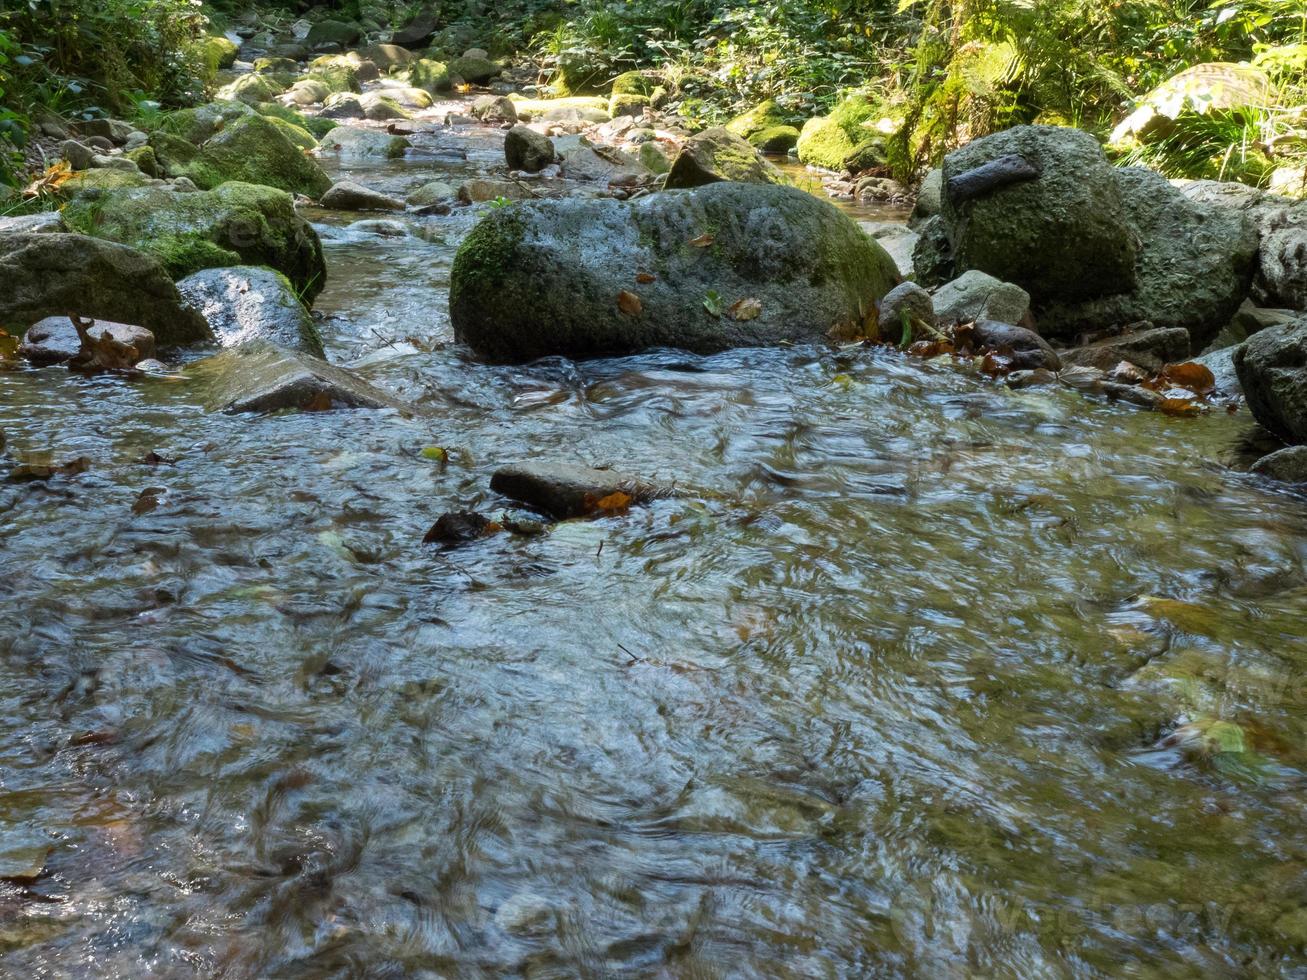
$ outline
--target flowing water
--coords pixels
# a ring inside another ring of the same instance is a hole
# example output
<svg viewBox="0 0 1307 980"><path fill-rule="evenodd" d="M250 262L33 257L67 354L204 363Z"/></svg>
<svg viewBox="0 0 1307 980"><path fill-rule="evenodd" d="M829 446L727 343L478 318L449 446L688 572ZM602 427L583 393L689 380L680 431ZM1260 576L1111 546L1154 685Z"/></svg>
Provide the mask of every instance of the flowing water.
<svg viewBox="0 0 1307 980"><path fill-rule="evenodd" d="M49 852L34 884L0 884L0 974L17 977L430 977L1303 976L1307 926L1307 500L1228 468L1251 422L1245 413L1176 420L1050 388L1015 392L966 371L877 351L806 347L487 367L453 343L445 304L450 262L473 214L404 220L406 238L346 228L361 216L309 213L326 238L331 281L319 302L331 357L432 410L425 420L377 410L239 417L206 413L188 382L77 377L57 368L0 373L0 422L12 453L43 449L92 461L86 473L0 487L0 850L7 874ZM530 538L501 534L446 552L419 543L446 509L503 510L487 483L495 466L532 458L605 464L678 482L689 495ZM496 134L470 136L466 163L428 154L348 172L386 190L497 166ZM450 452L444 469L420 451L438 444Z"/></svg>

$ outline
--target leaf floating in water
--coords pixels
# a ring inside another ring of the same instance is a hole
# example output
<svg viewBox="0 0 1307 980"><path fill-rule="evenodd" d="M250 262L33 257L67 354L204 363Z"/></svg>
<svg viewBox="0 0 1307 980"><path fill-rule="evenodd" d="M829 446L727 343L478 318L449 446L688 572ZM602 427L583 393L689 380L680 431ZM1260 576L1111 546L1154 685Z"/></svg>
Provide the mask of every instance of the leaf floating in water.
<svg viewBox="0 0 1307 980"><path fill-rule="evenodd" d="M621 491L616 491L596 501L594 507L595 511L606 513L620 512L628 508L632 500L631 496Z"/></svg>
<svg viewBox="0 0 1307 980"><path fill-rule="evenodd" d="M426 446L421 451L422 458L439 463L445 463L448 459L448 453L443 447L435 446Z"/></svg>
<svg viewBox="0 0 1307 980"><path fill-rule="evenodd" d="M715 242L715 237L709 233L705 233L689 241L689 245L696 248L706 248L712 246Z"/></svg>
<svg viewBox="0 0 1307 980"><path fill-rule="evenodd" d="M640 284L650 284L656 281L657 278L654 274L646 272L641 272L636 275L636 282Z"/></svg>
<svg viewBox="0 0 1307 980"><path fill-rule="evenodd" d="M640 298L634 293L625 290L618 293L617 302L620 311L629 316L638 316L642 313L643 307Z"/></svg>
<svg viewBox="0 0 1307 980"><path fill-rule="evenodd" d="M761 301L755 298L748 298L739 300L730 306L727 312L730 317L737 321L750 321L759 317L763 312Z"/></svg>
<svg viewBox="0 0 1307 980"><path fill-rule="evenodd" d="M157 509L161 502L161 498L167 494L166 487L149 487L144 489L133 504L132 509L133 514L139 516Z"/></svg>
<svg viewBox="0 0 1307 980"><path fill-rule="evenodd" d="M705 295L703 301L703 305L709 314L715 317L721 317L723 310L723 305L722 297L714 290L709 290Z"/></svg>
<svg viewBox="0 0 1307 980"><path fill-rule="evenodd" d="M1188 389L1200 395L1204 395L1213 391L1216 386L1215 376L1209 368L1197 362L1185 362L1178 364L1168 364L1163 368L1162 378L1174 385Z"/></svg>

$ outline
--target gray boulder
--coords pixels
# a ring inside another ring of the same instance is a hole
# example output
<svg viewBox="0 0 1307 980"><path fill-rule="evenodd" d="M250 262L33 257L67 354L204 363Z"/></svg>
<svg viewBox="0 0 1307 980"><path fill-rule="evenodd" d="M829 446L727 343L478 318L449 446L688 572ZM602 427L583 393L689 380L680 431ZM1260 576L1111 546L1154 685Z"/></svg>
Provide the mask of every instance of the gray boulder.
<svg viewBox="0 0 1307 980"><path fill-rule="evenodd" d="M1011 283L1006 283L978 270L971 270L935 290L933 298L937 317L941 324L954 324L978 320L985 320L1019 324L1029 316L1030 296L1023 288Z"/></svg>
<svg viewBox="0 0 1307 980"><path fill-rule="evenodd" d="M896 340L901 336L905 321L910 325L923 323L933 328L937 322L931 295L913 282L903 282L888 292L879 303L878 324L881 337L888 340Z"/></svg>
<svg viewBox="0 0 1307 980"><path fill-rule="evenodd" d="M1301 223L1287 224L1264 231L1260 244L1258 268L1254 294L1264 305L1285 307L1297 310L1307 310L1307 204L1301 208Z"/></svg>
<svg viewBox="0 0 1307 980"><path fill-rule="evenodd" d="M1141 168L1124 168L1115 173L1132 241L1138 243L1134 273L1135 287L1121 294L1076 303L1056 296L1034 304L1041 331L1047 336L1066 337L1081 331L1117 328L1143 319L1167 327L1182 327L1190 331L1195 350L1204 348L1230 320L1248 294L1258 248L1257 233L1252 221L1241 211L1188 198L1159 175Z"/></svg>
<svg viewBox="0 0 1307 980"><path fill-rule="evenodd" d="M1047 126L1019 126L975 141L947 155L943 164L941 213L958 273L976 269L1024 288L1036 302L1090 299L1128 291L1134 286L1136 245L1129 231L1126 211L1113 169L1093 135L1073 129ZM1038 176L995 185L987 193L965 179L975 170L1014 157L1026 162ZM966 195L957 190L960 183L966 187Z"/></svg>
<svg viewBox="0 0 1307 980"><path fill-rule="evenodd" d="M484 95L477 98L472 104L471 113L473 117L487 124L494 124L507 122L516 124L518 117L514 104L508 97L492 95Z"/></svg>
<svg viewBox="0 0 1307 980"><path fill-rule="evenodd" d="M0 325L23 328L47 317L75 314L100 320L141 325L152 332L161 347L213 340L203 316L188 306L157 259L124 245L73 234L53 233L0 233L0 300Z"/></svg>
<svg viewBox="0 0 1307 980"><path fill-rule="evenodd" d="M265 413L288 409L317 410L340 408L391 408L408 412L413 410L393 395L366 382L353 373L308 354L285 349L264 341L255 341L198 361L187 368L187 374L200 384L206 404L213 411Z"/></svg>
<svg viewBox="0 0 1307 980"><path fill-rule="evenodd" d="M1263 330L1251 337L1235 351L1234 362L1248 405L1255 418L1262 426L1291 443L1307 443L1307 317L1284 325Z"/></svg>
<svg viewBox="0 0 1307 980"><path fill-rule="evenodd" d="M492 476L491 489L513 500L527 504L559 520L588 516L619 507L605 507L602 502L613 500L614 495L621 494L630 499L627 503L643 503L661 496L671 495L671 489L631 475L615 471L595 469L568 463L525 463L500 468Z"/></svg>
<svg viewBox="0 0 1307 980"><path fill-rule="evenodd" d="M943 173L941 168L933 168L926 175L918 189L914 207L908 222L909 227L916 229L927 220L940 212L942 205L943 183Z"/></svg>
<svg viewBox="0 0 1307 980"><path fill-rule="evenodd" d="M288 349L324 357L322 342L308 310L298 298L286 277L266 267L237 266L203 270L185 278L177 284L178 291L192 306L200 311L223 347L235 347L256 341L268 341Z"/></svg>
<svg viewBox="0 0 1307 980"><path fill-rule="evenodd" d="M861 323L899 278L891 258L853 222L828 203L793 187L719 183L687 192L667 192L627 202L596 198L541 201L491 211L470 233L457 254L452 272L450 306L456 336L491 360L520 361L553 354L580 356L633 352L666 345L700 352L823 339L830 330Z"/></svg>
<svg viewBox="0 0 1307 980"><path fill-rule="evenodd" d="M353 181L345 180L335 184L323 194L319 201L322 207L335 210L355 211L374 210L403 210L405 205L403 201L373 190Z"/></svg>
<svg viewBox="0 0 1307 980"><path fill-rule="evenodd" d="M507 165L511 169L532 173L539 172L554 161L555 153L554 145L549 138L523 125L515 125L505 136L505 153Z"/></svg>
<svg viewBox="0 0 1307 980"><path fill-rule="evenodd" d="M407 139L372 130L342 126L337 126L321 138L317 152L321 155L337 155L346 159L394 159L403 156L405 151L410 145Z"/></svg>
<svg viewBox="0 0 1307 980"><path fill-rule="evenodd" d="M673 163L665 184L667 189L698 187L717 182L729 181L764 184L781 184L784 179L779 169L769 162L749 142L722 127L702 131L688 140Z"/></svg>
<svg viewBox="0 0 1307 980"><path fill-rule="evenodd" d="M1282 482L1302 484L1307 482L1307 445L1297 445L1284 448L1261 458L1252 467L1252 472Z"/></svg>

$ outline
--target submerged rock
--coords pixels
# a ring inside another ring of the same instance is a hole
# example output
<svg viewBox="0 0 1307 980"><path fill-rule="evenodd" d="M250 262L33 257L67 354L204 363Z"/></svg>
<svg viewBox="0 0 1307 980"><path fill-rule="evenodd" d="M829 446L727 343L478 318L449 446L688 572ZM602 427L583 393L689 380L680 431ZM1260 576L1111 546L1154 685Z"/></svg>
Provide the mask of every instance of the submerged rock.
<svg viewBox="0 0 1307 980"><path fill-rule="evenodd" d="M242 265L265 265L284 273L307 300L314 298L325 284L326 270L320 242L314 229L296 213L291 195L269 187L230 181L211 191L179 193L165 187L131 189L75 199L64 208L65 220L70 227L100 238L132 245L157 257L173 277L181 278L201 269ZM155 330L154 326L137 318L114 316L110 318L138 322Z"/></svg>
<svg viewBox="0 0 1307 980"><path fill-rule="evenodd" d="M653 195L628 203L607 199L551 200L493 210L474 228L455 257L449 302L456 336L488 358L517 362L551 354L578 356L633 352L666 345L700 352L823 339L832 328L861 323L900 278L886 252L833 206L793 187L718 183L694 190Z"/></svg>
<svg viewBox="0 0 1307 980"><path fill-rule="evenodd" d="M1290 443L1307 443L1307 317L1284 325L1263 330L1248 339L1234 354L1234 363L1249 407L1258 423Z"/></svg>
<svg viewBox="0 0 1307 980"><path fill-rule="evenodd" d="M405 411L412 410L396 397L364 381L352 372L307 354L286 349L264 341L256 341L220 353L192 364L186 371L205 388L207 406L216 411L265 413L287 409L322 410L337 408L392 408Z"/></svg>
<svg viewBox="0 0 1307 980"><path fill-rule="evenodd" d="M628 474L564 463L525 463L500 468L492 476L491 489L511 499L524 503L561 520L620 510L632 503L641 503L673 493L671 489Z"/></svg>
<svg viewBox="0 0 1307 980"><path fill-rule="evenodd" d="M321 340L308 310L300 301L286 277L270 269L250 265L226 268L206 269L181 280L177 285L179 292L192 306L201 311L220 344L225 347L234 347L260 340L271 342L288 349L325 357Z"/></svg>
<svg viewBox="0 0 1307 980"><path fill-rule="evenodd" d="M204 318L187 304L162 266L154 257L120 244L72 234L52 233L13 233L0 235L0 324L21 328L51 316L66 316L69 312L106 321L137 324L151 331L161 347L213 340Z"/></svg>
<svg viewBox="0 0 1307 980"><path fill-rule="evenodd" d="M764 184L781 184L784 179L779 169L762 157L750 143L721 126L701 132L688 140L673 163L665 184L667 189L698 187L717 182L731 181Z"/></svg>

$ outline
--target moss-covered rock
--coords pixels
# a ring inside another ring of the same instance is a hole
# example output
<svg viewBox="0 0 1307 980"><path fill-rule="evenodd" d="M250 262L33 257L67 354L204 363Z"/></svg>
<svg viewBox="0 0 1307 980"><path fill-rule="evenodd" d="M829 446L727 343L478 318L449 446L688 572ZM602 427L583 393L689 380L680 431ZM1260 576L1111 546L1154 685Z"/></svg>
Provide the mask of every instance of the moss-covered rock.
<svg viewBox="0 0 1307 980"><path fill-rule="evenodd" d="M78 196L63 209L66 225L85 235L126 244L155 256L176 280L204 268L262 264L286 274L301 296L311 299L322 289L326 272L318 234L296 213L291 195L266 186L232 182L204 192L179 193L164 187L150 187Z"/></svg>
<svg viewBox="0 0 1307 980"><path fill-rule="evenodd" d="M373 130L339 125L320 141L318 153L322 155L330 154L352 159L395 159L401 157L410 144L407 139Z"/></svg>
<svg viewBox="0 0 1307 980"><path fill-rule="evenodd" d="M776 167L761 157L757 150L747 142L724 128L718 127L698 134L688 140L672 165L666 180L667 189L696 187L720 181L771 184L783 183L784 177Z"/></svg>
<svg viewBox="0 0 1307 980"><path fill-rule="evenodd" d="M329 88L331 92L347 92L360 93L362 88L359 76L358 63L343 57L319 59L311 65L307 75L309 79L318 81Z"/></svg>
<svg viewBox="0 0 1307 980"><path fill-rule="evenodd" d="M118 190L146 186L150 183L150 178L141 172L114 168L100 168L78 172L59 186L59 194L64 197L71 197L86 191Z"/></svg>
<svg viewBox="0 0 1307 980"><path fill-rule="evenodd" d="M315 197L330 187L331 181L315 161L305 156L281 129L283 121L254 114L236 121L203 144L197 157L186 167L185 173L200 189L211 189L230 180L262 185Z"/></svg>
<svg viewBox="0 0 1307 980"><path fill-rule="evenodd" d="M289 89L286 96L289 101L296 105L305 106L321 103L333 94L330 88L323 82L317 79L304 78L298 81Z"/></svg>
<svg viewBox="0 0 1307 980"><path fill-rule="evenodd" d="M796 146L801 131L792 124L791 117L783 111L775 100L767 100L747 112L737 116L724 125L728 131L744 139L760 151L774 153L783 153Z"/></svg>
<svg viewBox="0 0 1307 980"><path fill-rule="evenodd" d="M878 244L830 204L793 187L720 183L690 191L661 193L625 203L603 198L536 201L490 211L466 238L454 261L449 307L457 337L490 359L513 362L551 355L580 356L634 352L664 345L705 352L735 347L822 340L832 328L862 323L899 279L894 263ZM653 280L636 285L633 271L647 273Z"/></svg>
<svg viewBox="0 0 1307 980"><path fill-rule="evenodd" d="M224 36L207 36L200 43L200 54L206 68L210 75L219 70L231 68L238 56L239 50L237 45Z"/></svg>
<svg viewBox="0 0 1307 980"><path fill-rule="evenodd" d="M147 177L156 178L163 176L160 165L153 149L148 144L124 153L124 157L136 164L137 168Z"/></svg>
<svg viewBox="0 0 1307 980"><path fill-rule="evenodd" d="M632 71L621 74L613 81L608 108L610 115L615 118L620 115L638 115L644 106L651 105L667 91L661 86L657 77L643 72Z"/></svg>
<svg viewBox="0 0 1307 980"><path fill-rule="evenodd" d="M263 57L256 59L253 63L253 70L257 73L274 73L281 74L299 72L299 63L293 59L285 57Z"/></svg>
<svg viewBox="0 0 1307 980"><path fill-rule="evenodd" d="M160 175L172 178L185 176L187 167L199 153L196 146L184 138L162 131L150 133L148 145L153 151Z"/></svg>
<svg viewBox="0 0 1307 980"><path fill-rule="evenodd" d="M472 84L483 85L498 77L504 71L500 65L488 59L461 57L452 60L448 65L449 74Z"/></svg>
<svg viewBox="0 0 1307 980"><path fill-rule="evenodd" d="M839 104L829 116L810 119L805 124L796 143L799 160L806 164L836 171L849 170L858 164L858 154L870 143L879 142L883 147L883 137L866 124L879 116L879 107L863 98L853 97Z"/></svg>
<svg viewBox="0 0 1307 980"><path fill-rule="evenodd" d="M276 103L261 103L255 108L260 115L280 119L300 129L308 131L316 140L338 125L336 121L315 116L307 116L297 111L293 108Z"/></svg>
<svg viewBox="0 0 1307 980"><path fill-rule="evenodd" d="M360 50L361 57L374 63L381 71L389 73L397 69L403 68L416 60L416 55L404 47L394 44L379 43Z"/></svg>
<svg viewBox="0 0 1307 980"><path fill-rule="evenodd" d="M269 101L286 90L288 86L280 83L270 76L260 73L252 72L240 76L216 92L219 100L238 101L250 105Z"/></svg>
<svg viewBox="0 0 1307 980"><path fill-rule="evenodd" d="M252 115L255 111L249 104L233 101L217 101L206 105L179 110L166 114L159 125L159 130L179 137L195 145L202 143L222 129L232 121Z"/></svg>
<svg viewBox="0 0 1307 980"><path fill-rule="evenodd" d="M295 147L303 151L310 151L316 148L318 144L317 139L306 129L286 120L276 116L269 116L267 120L277 127Z"/></svg>
<svg viewBox="0 0 1307 980"><path fill-rule="evenodd" d="M411 64L405 73L408 83L433 95L451 91L453 83L448 66L443 62L422 58Z"/></svg>

